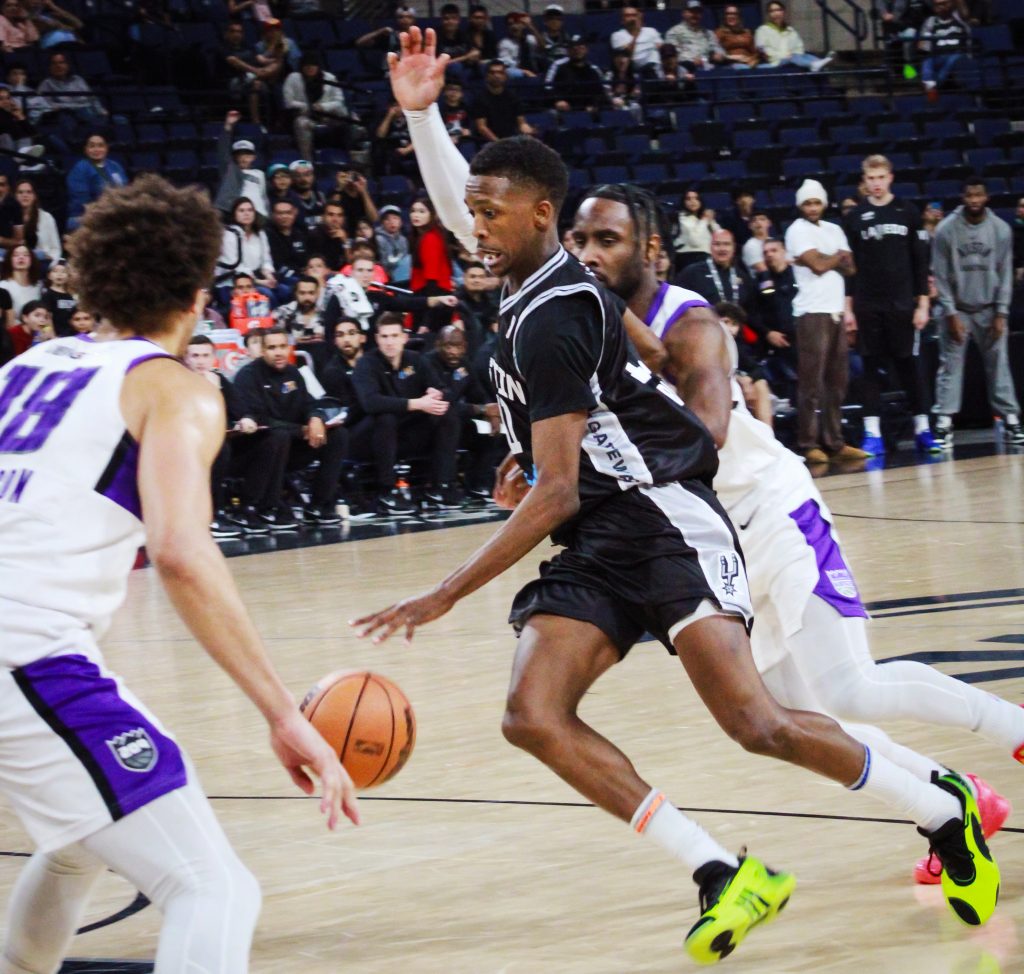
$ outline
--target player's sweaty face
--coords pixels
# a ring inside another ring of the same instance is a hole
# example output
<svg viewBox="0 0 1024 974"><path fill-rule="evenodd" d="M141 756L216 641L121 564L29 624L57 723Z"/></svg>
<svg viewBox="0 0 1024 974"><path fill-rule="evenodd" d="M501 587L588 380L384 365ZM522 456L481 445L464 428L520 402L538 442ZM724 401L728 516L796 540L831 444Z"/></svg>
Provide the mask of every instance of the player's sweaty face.
<svg viewBox="0 0 1024 974"><path fill-rule="evenodd" d="M643 270L643 256L638 247L632 220L627 206L620 202L598 198L585 199L578 209L572 231L578 259L594 273L598 280L616 294L628 300L638 287Z"/></svg>
<svg viewBox="0 0 1024 974"><path fill-rule="evenodd" d="M537 203L536 194L523 187L515 187L506 176L481 176L471 174L466 184L465 201L474 221L473 231L478 243L478 255L491 274L501 277L508 274L519 262L524 253L532 249L539 249L538 237L543 233L534 226L534 217Z"/></svg>

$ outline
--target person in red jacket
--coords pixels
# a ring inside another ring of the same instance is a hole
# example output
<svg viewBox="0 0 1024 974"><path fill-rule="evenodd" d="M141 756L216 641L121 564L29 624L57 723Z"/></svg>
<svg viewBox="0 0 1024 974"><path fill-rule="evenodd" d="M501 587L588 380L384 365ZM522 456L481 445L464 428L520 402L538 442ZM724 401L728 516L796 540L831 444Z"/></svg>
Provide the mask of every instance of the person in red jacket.
<svg viewBox="0 0 1024 974"><path fill-rule="evenodd" d="M447 233L439 221L433 204L425 194L421 194L412 204L409 211L409 221L411 225L410 246L412 265L410 287L415 294L428 297L453 293L452 262L448 245ZM407 320L406 327L419 332L436 333L451 320L451 311L442 308Z"/></svg>

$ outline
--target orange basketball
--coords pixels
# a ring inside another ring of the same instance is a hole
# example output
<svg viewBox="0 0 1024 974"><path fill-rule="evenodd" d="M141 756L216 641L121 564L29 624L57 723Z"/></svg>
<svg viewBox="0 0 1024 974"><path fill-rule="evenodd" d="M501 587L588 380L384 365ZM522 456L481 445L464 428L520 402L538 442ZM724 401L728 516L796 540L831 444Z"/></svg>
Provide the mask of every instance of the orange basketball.
<svg viewBox="0 0 1024 974"><path fill-rule="evenodd" d="M311 688L300 706L300 710L334 749L357 788L369 788L389 780L404 766L415 745L415 717L410 703L404 694L393 682L378 674L367 671L336 671L323 677Z"/></svg>

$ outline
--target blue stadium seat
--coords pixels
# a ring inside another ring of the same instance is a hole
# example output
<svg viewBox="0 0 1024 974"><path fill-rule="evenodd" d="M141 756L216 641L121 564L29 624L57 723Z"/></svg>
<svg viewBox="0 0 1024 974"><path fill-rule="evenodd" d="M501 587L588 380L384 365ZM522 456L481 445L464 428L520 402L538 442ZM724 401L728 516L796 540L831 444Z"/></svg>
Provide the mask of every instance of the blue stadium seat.
<svg viewBox="0 0 1024 974"><path fill-rule="evenodd" d="M936 169L941 167L957 165L962 162L960 154L954 150L950 149L934 149L924 151L919 154L919 160L922 165L932 169Z"/></svg>
<svg viewBox="0 0 1024 974"><path fill-rule="evenodd" d="M862 140L869 137L867 126L863 124L853 124L845 121L841 124L835 125L829 125L828 129L830 137L836 144L843 144Z"/></svg>
<svg viewBox="0 0 1024 974"><path fill-rule="evenodd" d="M736 159L719 159L714 161L713 166L713 170L715 174L737 180L741 179L747 174L747 166L743 161Z"/></svg>
<svg viewBox="0 0 1024 974"><path fill-rule="evenodd" d="M158 172L161 168L161 160L160 153L156 152L140 152L136 151L129 154L128 161L128 167L132 172L137 173L143 171L151 171Z"/></svg>
<svg viewBox="0 0 1024 974"><path fill-rule="evenodd" d="M135 126L135 137L136 143L142 146L163 146L168 142L167 131L162 124L150 123L140 123Z"/></svg>
<svg viewBox="0 0 1024 974"><path fill-rule="evenodd" d="M818 140L818 133L816 128L808 127L781 129L778 135L778 140L780 144L791 147L801 146L807 143L816 143Z"/></svg>
<svg viewBox="0 0 1024 974"><path fill-rule="evenodd" d="M860 172L863 156L850 154L837 155L830 156L828 160L828 168L833 172L837 174Z"/></svg>
<svg viewBox="0 0 1024 974"><path fill-rule="evenodd" d="M715 113L718 120L728 125L740 120L756 118L758 113L756 103L743 102L735 103L721 104L717 106Z"/></svg>
<svg viewBox="0 0 1024 974"><path fill-rule="evenodd" d="M950 200L959 198L961 191L962 185L960 181L952 180L929 180L924 187L925 195L931 198Z"/></svg>
<svg viewBox="0 0 1024 974"><path fill-rule="evenodd" d="M591 168L592 179L596 183L620 183L630 181L631 177L628 166L618 166L602 165Z"/></svg>
<svg viewBox="0 0 1024 974"><path fill-rule="evenodd" d="M650 150L651 146L650 140L645 134L618 134L615 138L614 143L615 149L625 153L632 159L639 159L642 155Z"/></svg>
<svg viewBox="0 0 1024 974"><path fill-rule="evenodd" d="M900 122L893 122L883 123L877 126L877 133L881 138L891 141L914 138L918 137L919 133L915 124L910 121L904 121Z"/></svg>
<svg viewBox="0 0 1024 974"><path fill-rule="evenodd" d="M992 146L996 137L1010 131L1011 127L1009 117L999 118L979 118L973 124L973 131L979 146Z"/></svg>
<svg viewBox="0 0 1024 974"><path fill-rule="evenodd" d="M811 157L805 158L796 157L783 160L782 175L788 179L803 176L816 172L820 169L820 160Z"/></svg>
<svg viewBox="0 0 1024 974"><path fill-rule="evenodd" d="M184 149L174 149L167 152L164 157L165 165L168 169L195 172L199 167L199 157L198 153L192 150Z"/></svg>
<svg viewBox="0 0 1024 974"><path fill-rule="evenodd" d="M1011 30L1005 23L991 26L977 27L973 29L972 34L973 40L984 53L1013 53L1015 49ZM1018 17L1020 12L1018 8Z"/></svg>
<svg viewBox="0 0 1024 974"><path fill-rule="evenodd" d="M769 129L746 129L733 132L732 143L735 149L756 149L771 144L773 140Z"/></svg>
<svg viewBox="0 0 1024 974"><path fill-rule="evenodd" d="M793 118L800 114L800 110L796 102L789 101L766 101L761 104L760 109L760 118L767 120L777 120Z"/></svg>
<svg viewBox="0 0 1024 974"><path fill-rule="evenodd" d="M667 164L639 164L632 167L634 179L638 182L653 184L660 184L671 178L673 174L673 168Z"/></svg>
<svg viewBox="0 0 1024 974"><path fill-rule="evenodd" d="M999 148L995 147L988 147L984 148L970 149L965 152L965 157L967 161L975 170L980 171L985 166L992 163L1003 161L1005 158L1003 151Z"/></svg>

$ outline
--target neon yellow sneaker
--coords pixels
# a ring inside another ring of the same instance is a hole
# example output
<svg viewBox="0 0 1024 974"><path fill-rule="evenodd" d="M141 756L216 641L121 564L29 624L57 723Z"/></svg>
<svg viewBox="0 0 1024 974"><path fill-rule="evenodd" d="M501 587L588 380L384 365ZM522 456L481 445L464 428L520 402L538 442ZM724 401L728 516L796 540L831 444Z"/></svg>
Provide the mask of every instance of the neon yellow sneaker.
<svg viewBox="0 0 1024 974"><path fill-rule="evenodd" d="M930 834L920 830L929 840L931 850L942 863L941 884L947 903L960 920L975 927L984 924L992 916L998 900L1000 884L999 868L989 850L984 837L980 813L973 793L967 782L957 773L951 772L939 777L933 777L933 783L956 797L961 805L963 816L962 820L952 819Z"/></svg>
<svg viewBox="0 0 1024 974"><path fill-rule="evenodd" d="M735 869L716 862L704 867L694 876L700 884L700 898L701 916L688 933L684 943L687 952L698 964L713 965L731 954L751 929L761 923L770 921L785 907L796 885L795 875L770 870L758 858L741 856L739 867Z"/></svg>

